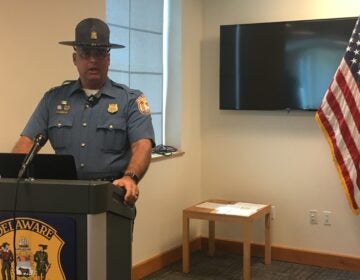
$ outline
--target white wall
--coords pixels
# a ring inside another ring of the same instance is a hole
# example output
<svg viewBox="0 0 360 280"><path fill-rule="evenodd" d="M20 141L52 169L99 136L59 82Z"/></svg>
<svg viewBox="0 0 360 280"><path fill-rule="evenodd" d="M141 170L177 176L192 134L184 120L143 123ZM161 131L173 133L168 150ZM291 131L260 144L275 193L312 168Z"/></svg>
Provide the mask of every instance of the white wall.
<svg viewBox="0 0 360 280"><path fill-rule="evenodd" d="M203 142L202 157L202 194L204 198L216 198L235 199L257 203L270 203L276 206L276 217L273 230L273 243L280 246L350 255L360 257L360 218L352 213L344 194L337 172L333 163L328 145L314 119L314 113L307 112L223 111L218 110L219 66L219 25L227 24L339 17L357 16L360 11L359 1L351 0L332 1L320 0L289 1L285 0L228 0L222 1L204 0L202 51L202 92L202 138ZM222 224L217 232L219 238L241 240L241 226ZM308 213L309 209L317 209L320 215L318 225L310 225ZM322 210L332 210L332 226L323 225ZM254 229L256 242L262 242L261 231ZM258 223L256 228L261 230L262 224Z"/></svg>

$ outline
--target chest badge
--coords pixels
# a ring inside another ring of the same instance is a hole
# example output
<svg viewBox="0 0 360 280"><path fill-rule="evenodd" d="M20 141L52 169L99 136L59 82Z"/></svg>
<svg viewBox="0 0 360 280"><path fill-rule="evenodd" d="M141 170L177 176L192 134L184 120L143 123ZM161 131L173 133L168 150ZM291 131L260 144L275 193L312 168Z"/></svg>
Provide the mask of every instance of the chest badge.
<svg viewBox="0 0 360 280"><path fill-rule="evenodd" d="M107 105L109 106L108 107L107 109L108 113L112 114L116 114L114 113L118 112L118 104L114 103L116 104L111 103Z"/></svg>
<svg viewBox="0 0 360 280"><path fill-rule="evenodd" d="M68 114L70 110L70 106L66 100L62 100L61 103L56 106L56 113L59 114Z"/></svg>

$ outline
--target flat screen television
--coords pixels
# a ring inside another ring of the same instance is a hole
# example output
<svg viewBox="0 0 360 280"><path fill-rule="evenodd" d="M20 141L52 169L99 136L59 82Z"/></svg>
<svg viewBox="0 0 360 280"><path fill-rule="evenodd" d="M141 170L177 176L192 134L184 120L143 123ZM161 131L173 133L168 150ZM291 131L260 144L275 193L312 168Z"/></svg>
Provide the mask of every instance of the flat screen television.
<svg viewBox="0 0 360 280"><path fill-rule="evenodd" d="M317 110L345 51L355 25L357 17L347 18L296 21L226 25L220 26L220 109L227 110Z"/></svg>

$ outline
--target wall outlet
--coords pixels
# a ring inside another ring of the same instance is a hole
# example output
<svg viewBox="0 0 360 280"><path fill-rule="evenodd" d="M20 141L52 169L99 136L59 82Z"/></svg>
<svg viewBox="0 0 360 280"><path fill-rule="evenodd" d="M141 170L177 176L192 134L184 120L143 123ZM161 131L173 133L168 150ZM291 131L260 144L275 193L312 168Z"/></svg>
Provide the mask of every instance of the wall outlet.
<svg viewBox="0 0 360 280"><path fill-rule="evenodd" d="M271 220L275 220L276 214L276 207L272 205L271 208Z"/></svg>
<svg viewBox="0 0 360 280"><path fill-rule="evenodd" d="M317 210L315 209L311 210L309 210L309 220L310 224L316 224L318 223Z"/></svg>
<svg viewBox="0 0 360 280"><path fill-rule="evenodd" d="M324 225L331 225L331 216L332 212L330 211L323 211L324 223Z"/></svg>

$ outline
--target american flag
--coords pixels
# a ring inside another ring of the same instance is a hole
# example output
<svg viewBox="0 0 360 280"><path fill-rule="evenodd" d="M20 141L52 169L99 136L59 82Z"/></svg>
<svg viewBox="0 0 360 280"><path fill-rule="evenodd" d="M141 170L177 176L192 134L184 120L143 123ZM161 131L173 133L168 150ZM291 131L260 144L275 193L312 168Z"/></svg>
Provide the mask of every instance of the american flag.
<svg viewBox="0 0 360 280"><path fill-rule="evenodd" d="M326 137L332 150L334 161L339 172L346 196L354 213L360 214L360 114L359 110L360 106L360 29L359 18L357 21L344 55L336 72L327 90L320 106L316 114L316 118Z"/></svg>

